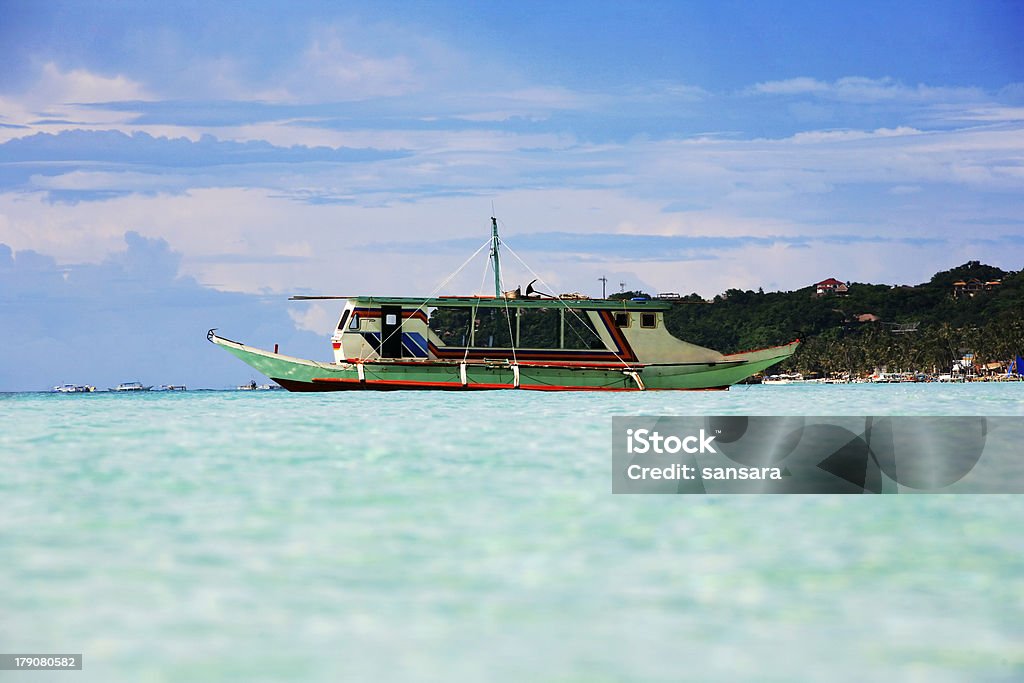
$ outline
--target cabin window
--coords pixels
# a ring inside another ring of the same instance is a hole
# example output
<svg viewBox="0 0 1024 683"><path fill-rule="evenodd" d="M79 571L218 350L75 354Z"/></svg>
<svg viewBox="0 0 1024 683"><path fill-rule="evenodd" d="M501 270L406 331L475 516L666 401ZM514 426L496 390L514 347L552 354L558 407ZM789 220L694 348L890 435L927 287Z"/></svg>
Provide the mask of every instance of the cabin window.
<svg viewBox="0 0 1024 683"><path fill-rule="evenodd" d="M350 330L358 330L360 327L360 317L358 313L352 315L349 327Z"/></svg>
<svg viewBox="0 0 1024 683"><path fill-rule="evenodd" d="M644 312L640 314L640 326L643 328L656 328L656 315L657 314L653 313Z"/></svg>
<svg viewBox="0 0 1024 683"><path fill-rule="evenodd" d="M437 307L430 312L429 327L447 346L460 347L471 346L477 348L510 348L514 338L516 348L541 350L568 349L607 350L605 345L591 320L589 311L557 307L545 308L524 307L517 309L510 306L507 314L505 308L478 306L472 318L472 309L464 307Z"/></svg>
<svg viewBox="0 0 1024 683"><path fill-rule="evenodd" d="M387 314L385 317L385 325L392 326L397 325L397 316L394 314Z"/></svg>
<svg viewBox="0 0 1024 683"><path fill-rule="evenodd" d="M561 347L560 334L560 308L524 308L519 310L519 337L518 346L522 348L535 349L557 349Z"/></svg>
<svg viewBox="0 0 1024 683"><path fill-rule="evenodd" d="M516 329L515 310L509 309L512 315L511 324L504 308L492 308L481 306L476 308L476 317L471 319L472 308L464 307L437 307L431 313L429 324L431 330L448 346L463 347L467 346L491 348L511 348L512 335Z"/></svg>
<svg viewBox="0 0 1024 683"><path fill-rule="evenodd" d="M585 310L568 309L564 310L564 348L571 349L605 350L606 348L590 318L589 312Z"/></svg>
<svg viewBox="0 0 1024 683"><path fill-rule="evenodd" d="M429 312L429 327L441 340L447 346L463 347L468 345L471 333L471 309L463 307L438 307Z"/></svg>
<svg viewBox="0 0 1024 683"><path fill-rule="evenodd" d="M515 328L514 309L508 309L512 316L511 323L505 308L499 308L477 307L476 316L473 347L510 348L512 344L512 334Z"/></svg>
<svg viewBox="0 0 1024 683"><path fill-rule="evenodd" d="M615 325L620 328L628 328L630 325L630 313L626 312L615 312Z"/></svg>
<svg viewBox="0 0 1024 683"><path fill-rule="evenodd" d="M337 329L344 330L346 324L348 320L349 316L351 312L350 310L345 310L342 316L338 325Z"/></svg>

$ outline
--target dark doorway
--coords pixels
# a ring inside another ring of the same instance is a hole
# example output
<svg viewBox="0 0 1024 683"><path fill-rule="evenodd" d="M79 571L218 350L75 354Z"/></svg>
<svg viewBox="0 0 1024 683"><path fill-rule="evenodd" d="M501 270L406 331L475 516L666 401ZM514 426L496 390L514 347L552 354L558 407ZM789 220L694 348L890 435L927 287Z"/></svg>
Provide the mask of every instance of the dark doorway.
<svg viewBox="0 0 1024 683"><path fill-rule="evenodd" d="M381 340L378 351L382 358L402 358L403 352L401 325L402 317L402 308L398 306L381 306Z"/></svg>

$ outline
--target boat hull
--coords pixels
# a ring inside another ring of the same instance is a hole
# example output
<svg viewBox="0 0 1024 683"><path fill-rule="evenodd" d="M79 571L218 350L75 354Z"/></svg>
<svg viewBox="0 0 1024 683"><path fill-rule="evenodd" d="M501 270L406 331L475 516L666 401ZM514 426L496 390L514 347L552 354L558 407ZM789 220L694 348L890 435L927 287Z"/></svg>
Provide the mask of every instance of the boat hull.
<svg viewBox="0 0 1024 683"><path fill-rule="evenodd" d="M208 339L290 391L309 392L356 390L500 390L511 389L549 391L714 390L724 389L789 357L797 347L798 343L727 356L715 363L686 363L605 365L528 363L512 363L505 359L465 362L430 360L370 360L363 362L332 363L307 360L271 352L220 337L210 331Z"/></svg>

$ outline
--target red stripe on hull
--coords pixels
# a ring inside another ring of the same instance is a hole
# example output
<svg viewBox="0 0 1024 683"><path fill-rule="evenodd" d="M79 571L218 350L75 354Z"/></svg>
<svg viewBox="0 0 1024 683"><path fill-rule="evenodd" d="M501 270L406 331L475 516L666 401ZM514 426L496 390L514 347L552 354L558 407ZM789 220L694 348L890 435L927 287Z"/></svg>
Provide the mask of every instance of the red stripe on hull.
<svg viewBox="0 0 1024 683"><path fill-rule="evenodd" d="M603 352L563 350L530 350L516 349L514 355L516 359L544 362L572 363L577 362L605 363L622 366L623 361L629 362L632 356L621 356L622 360L612 352ZM439 359L460 361L464 358L478 360L499 358L510 362L513 358L512 348L495 349L471 349L467 355L465 347L456 347L452 348L438 347L430 342L428 346L429 352Z"/></svg>
<svg viewBox="0 0 1024 683"><path fill-rule="evenodd" d="M445 382L370 380L362 381L352 378L314 378L313 382L301 382L279 379L273 379L289 391L304 392L317 392L355 390L444 390L453 391L476 390L513 390L518 389L508 384L474 383L466 386L453 382ZM560 391L615 392L634 392L642 390L635 387L602 387L538 385L529 384L518 387L519 390L556 392ZM729 390L727 386L698 389L646 389L646 391L712 391Z"/></svg>

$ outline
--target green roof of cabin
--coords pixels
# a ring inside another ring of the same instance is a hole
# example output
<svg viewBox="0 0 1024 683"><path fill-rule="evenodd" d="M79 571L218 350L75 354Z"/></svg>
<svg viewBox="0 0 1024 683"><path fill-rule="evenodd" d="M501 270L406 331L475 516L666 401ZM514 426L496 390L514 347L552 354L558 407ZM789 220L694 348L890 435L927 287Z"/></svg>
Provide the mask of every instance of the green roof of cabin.
<svg viewBox="0 0 1024 683"><path fill-rule="evenodd" d="M294 296L292 300L347 299L359 304L373 306L390 305L415 308L424 307L467 307L508 308L549 308L563 306L575 309L632 311L668 311L672 306L670 302L651 300L638 301L601 299L570 299L532 298L507 299L491 297L440 297L434 298L359 296L318 297L314 296Z"/></svg>

